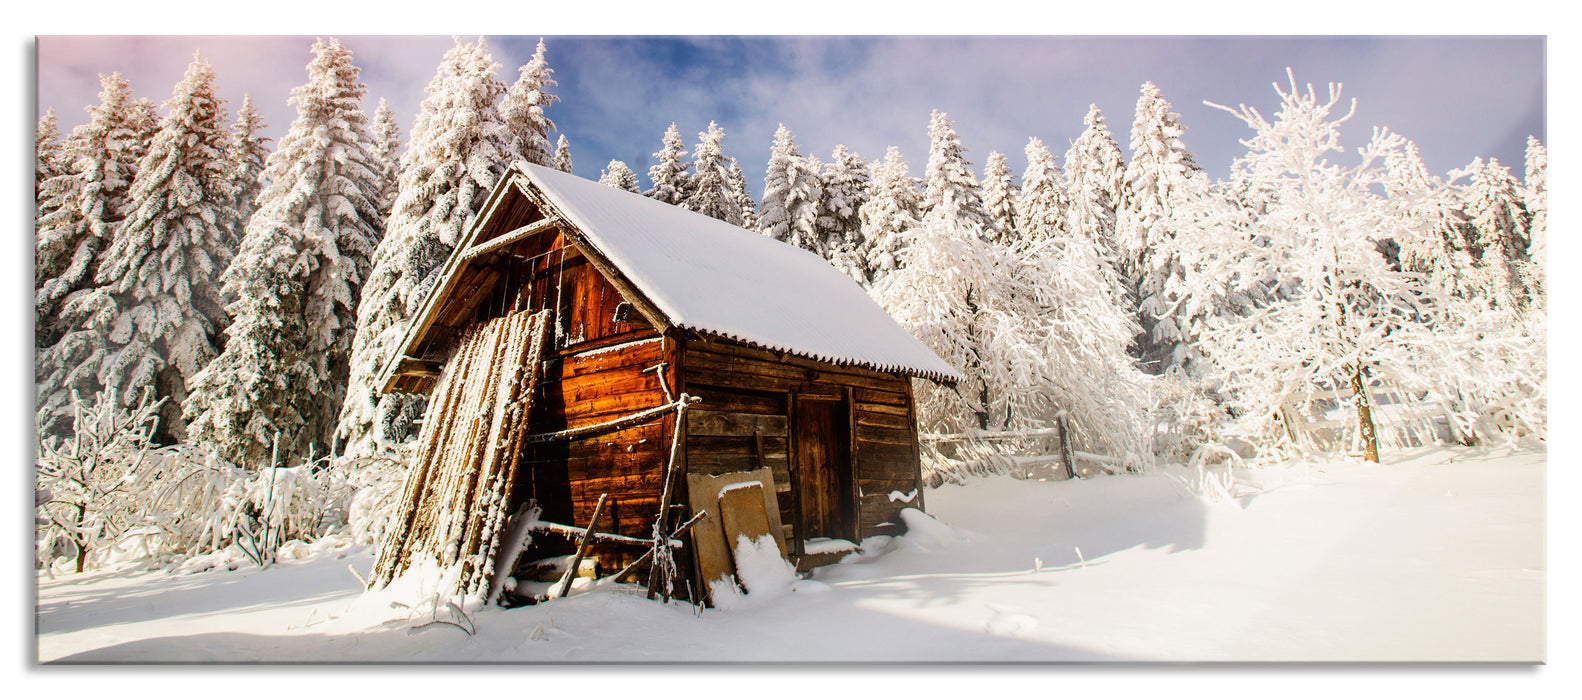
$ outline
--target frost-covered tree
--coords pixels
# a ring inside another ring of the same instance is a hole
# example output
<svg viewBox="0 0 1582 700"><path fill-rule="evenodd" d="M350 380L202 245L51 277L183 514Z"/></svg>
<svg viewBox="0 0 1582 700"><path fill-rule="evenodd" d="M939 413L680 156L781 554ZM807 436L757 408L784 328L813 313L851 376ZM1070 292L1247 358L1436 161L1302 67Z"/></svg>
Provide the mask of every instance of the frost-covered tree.
<svg viewBox="0 0 1582 700"><path fill-rule="evenodd" d="M505 94L499 105L499 118L504 120L509 136L506 151L535 164L557 168L554 149L549 141L549 133L557 127L545 114L545 110L560 98L548 92L548 88L559 84L551 77L554 71L547 66L544 41L540 39L533 57L519 69L519 78ZM479 46L485 44L480 37Z"/></svg>
<svg viewBox="0 0 1582 700"><path fill-rule="evenodd" d="M685 199L680 203L683 208L717 219L740 225L741 219L736 200L730 191L729 176L729 159L723 154L721 144L725 132L712 120L707 130L698 134L699 140L694 152L691 177Z"/></svg>
<svg viewBox="0 0 1582 700"><path fill-rule="evenodd" d="M560 134L558 138L555 153L553 159L553 167L562 172L571 173L573 170L573 163L569 147L569 141L564 134Z"/></svg>
<svg viewBox="0 0 1582 700"><path fill-rule="evenodd" d="M444 57L429 85L403 156L397 197L358 302L357 329L352 346L350 378L336 433L337 453L351 458L392 452L397 444L412 437L424 404L413 397L380 395L372 383L401 339L434 279L432 273L440 267L510 163L523 155L513 150L514 133L495 107L506 87L494 76L499 67L489 54L486 42L480 38L476 44L457 43Z"/></svg>
<svg viewBox="0 0 1582 700"><path fill-rule="evenodd" d="M930 149L923 180L924 188L922 207L925 214L939 210L949 217L958 218L967 226L986 232L991 230L989 217L984 207L979 185L965 156L966 151L954 129L954 124L945 113L936 110L931 113L929 129Z"/></svg>
<svg viewBox="0 0 1582 700"><path fill-rule="evenodd" d="M373 154L380 165L380 213L387 216L396 196L397 182L400 166L401 131L395 119L393 112L385 98L380 98L370 126L370 132L373 139Z"/></svg>
<svg viewBox="0 0 1582 700"><path fill-rule="evenodd" d="M686 172L687 165L683 161L685 154L685 148L675 124L671 123L663 136L661 151L652 155L659 160L649 168L648 173L653 187L644 194L665 203L679 205L685 201L689 193L689 178Z"/></svg>
<svg viewBox="0 0 1582 700"><path fill-rule="evenodd" d="M991 236L1002 245L1008 245L1020 237L1015 222L1015 210L1019 192L1005 156L997 152L990 152L985 162L983 181L983 193L984 205L989 217Z"/></svg>
<svg viewBox="0 0 1582 700"><path fill-rule="evenodd" d="M1511 309L1522 309L1528 304L1530 293L1525 282L1526 251L1529 246L1529 216L1522 204L1519 185L1506 168L1493 158L1486 162L1477 157L1464 171L1470 178L1462 193L1463 206L1470 228L1470 242L1481 278L1487 286L1487 297L1495 306Z"/></svg>
<svg viewBox="0 0 1582 700"><path fill-rule="evenodd" d="M266 144L271 140L260 133L268 125L263 122L262 116L253 105L250 95L244 95L243 103L238 110L236 122L231 127L234 140L238 189L237 198L238 221L243 228L256 209L257 198L263 187L263 173L270 150ZM243 233L239 228L234 239L239 241Z"/></svg>
<svg viewBox="0 0 1582 700"><path fill-rule="evenodd" d="M44 200L41 194L44 183L50 179L66 174L68 164L61 145L57 119L52 106L39 120L36 127L35 146L36 159L35 172L35 195L37 204Z"/></svg>
<svg viewBox="0 0 1582 700"><path fill-rule="evenodd" d="M860 208L862 254L870 282L875 282L898 269L900 265L899 253L906 247L907 233L917 227L921 219L921 203L920 180L909 175L907 163L897 147L889 146L885 158L871 162L868 199Z"/></svg>
<svg viewBox="0 0 1582 700"><path fill-rule="evenodd" d="M1123 351L1136 329L1131 317L1111 304L1105 290L1115 282L1105 279L1096 245L1075 237L1061 237L1015 248L999 245L937 209L909 234L912 243L900 253L905 264L876 283L872 293L882 306L935 352L966 376L955 388L915 382L920 431L952 433L970 430L1023 430L1049 427L1062 411L1068 415L1076 448L1117 456L1132 468L1150 462L1142 423L1145 386Z"/></svg>
<svg viewBox="0 0 1582 700"><path fill-rule="evenodd" d="M727 171L727 184L733 201L740 216L740 221L735 223L743 228L756 229L757 223L755 212L757 205L754 201L745 183L745 177L739 164L733 157L730 161Z"/></svg>
<svg viewBox="0 0 1582 700"><path fill-rule="evenodd" d="M1169 284L1179 284L1183 272L1179 263L1170 252L1177 248L1170 244L1178 233L1166 225L1194 173L1201 170L1180 139L1184 131L1178 116L1151 81L1143 84L1131 133L1132 158L1125 170L1126 198L1118 213L1117 229L1121 272L1126 284L1139 304L1139 323L1143 330L1137 341L1138 359L1147 372L1162 373L1168 368L1166 360L1184 339L1179 333L1180 321L1163 318L1172 311L1163 294Z"/></svg>
<svg viewBox="0 0 1582 700"><path fill-rule="evenodd" d="M360 291L384 225L380 212L383 172L361 103L366 91L349 51L334 38L314 44L307 83L293 90L291 102L297 109L296 119L269 160L264 178L269 182L238 253L223 276L232 322L224 351L195 377L185 407L190 436L237 464L268 465L277 446L282 465L328 454L345 388Z"/></svg>
<svg viewBox="0 0 1582 700"><path fill-rule="evenodd" d="M1546 273L1547 195L1547 150L1536 137L1529 136L1527 143L1523 189L1523 201L1530 216L1529 225L1530 244L1526 254L1536 267L1537 274L1542 278Z"/></svg>
<svg viewBox="0 0 1582 700"><path fill-rule="evenodd" d="M832 160L824 169L817 218L817 229L822 238L825 257L837 268L864 286L870 282L865 259L865 248L862 238L860 209L867 202L869 177L866 164L860 156L850 151L843 145L837 145L832 153Z"/></svg>
<svg viewBox="0 0 1582 700"><path fill-rule="evenodd" d="M1023 176L1017 204L1016 219L1020 233L1026 241L1039 241L1064 236L1066 232L1066 210L1068 206L1063 174L1054 156L1037 137L1030 139L1024 150L1028 164Z"/></svg>
<svg viewBox="0 0 1582 700"><path fill-rule="evenodd" d="M758 230L765 235L780 241L787 242L822 255L816 229L818 201L822 187L819 172L799 152L790 131L782 123L776 131L765 173L765 185L757 214Z"/></svg>
<svg viewBox="0 0 1582 700"><path fill-rule="evenodd" d="M635 193L640 193L640 187L637 176L625 162L618 160L611 160L601 174L600 183Z"/></svg>
<svg viewBox="0 0 1582 700"><path fill-rule="evenodd" d="M1404 223L1376 188L1387 176L1384 163L1404 146L1403 138L1378 129L1354 166L1338 163L1340 126L1354 113L1335 115L1340 86L1331 84L1328 101L1320 101L1310 86L1300 92L1292 76L1290 91L1276 88L1283 103L1271 122L1253 108L1224 109L1254 129L1243 164L1249 177L1274 193L1269 209L1243 226L1205 226L1194 233L1191 245L1179 240L1164 252L1181 260L1193 290L1216 290L1222 295L1263 285L1269 270L1282 270L1295 283L1249 313L1215 317L1199 342L1245 435L1261 438L1265 447L1288 447L1292 432L1285 423L1315 409L1310 395L1319 387L1354 391L1358 433L1368 459L1378 461L1378 442L1368 394L1362 390L1374 376L1407 374L1414 337L1420 337L1428 291L1414 276L1394 270L1374 241L1404 234Z"/></svg>
<svg viewBox="0 0 1582 700"><path fill-rule="evenodd" d="M1066 217L1071 232L1096 242L1112 257L1117 255L1116 225L1117 209L1121 202L1125 172L1125 165L1120 148L1114 140L1101 112L1096 105L1091 105L1084 121L1086 129L1071 146L1065 156L1066 191L1069 204Z"/></svg>
<svg viewBox="0 0 1582 700"><path fill-rule="evenodd" d="M98 363L99 380L124 401L135 399L147 388L170 401L162 411L161 434L178 439L186 434L178 405L185 399L193 377L217 355L223 342L221 332L229 323L218 278L233 256L231 238L238 225L236 203L236 161L223 103L215 94L213 68L197 55L164 107L165 115L140 164L129 195L130 211L106 252L96 275L96 289L66 305L89 319L85 325L103 335L105 355Z"/></svg>

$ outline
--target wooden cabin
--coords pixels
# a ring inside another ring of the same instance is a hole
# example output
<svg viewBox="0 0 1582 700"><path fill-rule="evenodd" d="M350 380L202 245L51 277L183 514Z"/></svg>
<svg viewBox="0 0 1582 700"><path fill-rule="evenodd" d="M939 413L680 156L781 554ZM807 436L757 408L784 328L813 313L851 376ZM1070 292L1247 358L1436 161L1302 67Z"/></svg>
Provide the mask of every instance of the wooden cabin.
<svg viewBox="0 0 1582 700"><path fill-rule="evenodd" d="M527 503L537 504L540 521L561 524L563 533L588 528L601 495L608 495L588 557L605 576L641 558L663 508L668 529L715 505L726 485L756 483L764 491L762 508L786 557L804 568L828 561L829 542L903 532L899 511L923 506L911 379L955 383L960 375L890 318L861 288L818 256L744 229L648 198L536 165L517 163L508 170L445 267L381 379L383 392L431 393L442 381L469 329L513 314L548 316L541 349L490 362L537 362L535 381L518 428L497 428L493 440L511 452L496 477L509 487L490 512L519 513ZM729 571L728 522L706 517L688 534L677 560L677 594L696 599L705 582ZM475 438L438 436L441 426L425 424L425 436L434 431L428 459L484 446ZM537 552L502 567L566 550ZM494 514L495 535L507 525ZM677 474L666 493L666 474ZM427 421L437 419L432 400Z"/></svg>

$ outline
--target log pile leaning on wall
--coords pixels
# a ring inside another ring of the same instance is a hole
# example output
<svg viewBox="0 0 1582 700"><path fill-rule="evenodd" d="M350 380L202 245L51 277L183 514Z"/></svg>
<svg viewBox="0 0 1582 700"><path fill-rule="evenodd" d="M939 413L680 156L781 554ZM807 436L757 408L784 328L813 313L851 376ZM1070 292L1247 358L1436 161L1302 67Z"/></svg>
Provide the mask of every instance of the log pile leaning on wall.
<svg viewBox="0 0 1582 700"><path fill-rule="evenodd" d="M535 388L538 383L549 312L521 311L469 326L437 382L409 468L395 520L380 549L368 586L384 586L415 565L430 561L438 565L451 589L440 593L480 596L486 593L520 457Z"/></svg>

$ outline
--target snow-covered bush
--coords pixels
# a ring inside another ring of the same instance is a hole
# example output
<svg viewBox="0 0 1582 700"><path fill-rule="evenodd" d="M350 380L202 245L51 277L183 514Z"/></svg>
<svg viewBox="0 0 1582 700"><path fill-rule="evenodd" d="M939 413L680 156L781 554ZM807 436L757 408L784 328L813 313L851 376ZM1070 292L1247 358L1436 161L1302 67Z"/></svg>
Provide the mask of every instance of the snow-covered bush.
<svg viewBox="0 0 1582 700"><path fill-rule="evenodd" d="M164 400L155 400L147 390L131 409L123 408L113 389L86 401L73 393L73 433L70 437L46 436L40 431L41 443L36 468L36 564L48 568L69 563L78 573L90 567L116 540L140 523L135 514L140 507L139 473L151 449L150 438L159 425L158 411Z"/></svg>

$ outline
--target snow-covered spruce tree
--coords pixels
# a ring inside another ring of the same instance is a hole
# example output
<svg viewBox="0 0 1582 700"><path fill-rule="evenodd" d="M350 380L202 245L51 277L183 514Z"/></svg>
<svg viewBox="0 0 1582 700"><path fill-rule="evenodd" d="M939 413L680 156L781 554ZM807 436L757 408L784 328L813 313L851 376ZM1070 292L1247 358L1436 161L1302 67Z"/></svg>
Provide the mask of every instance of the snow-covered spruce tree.
<svg viewBox="0 0 1582 700"><path fill-rule="evenodd" d="M985 161L983 181L983 195L984 203L991 225L990 231L993 238L1002 245L1009 245L1020 237L1015 222L1015 209L1019 194L1018 188L1013 182L1013 176L1005 156L992 150Z"/></svg>
<svg viewBox="0 0 1582 700"><path fill-rule="evenodd" d="M1431 292L1413 276L1392 269L1374 241L1404 234L1404 222L1373 187L1386 178L1384 162L1403 147L1404 139L1378 128L1355 166L1345 167L1329 159L1340 152L1339 131L1355 110L1339 117L1332 113L1340 98L1340 86L1331 84L1327 103L1319 100L1310 86L1302 93L1291 76L1291 90L1276 89L1283 102L1272 123L1253 108L1225 109L1255 130L1242 163L1249 177L1275 193L1270 207L1247 228L1209 226L1193 233L1195 243L1166 251L1174 255L1194 249L1199 257L1185 259L1192 289L1240 290L1262 284L1269 269L1280 269L1296 281L1293 287L1247 315L1215 317L1199 342L1245 434L1267 449L1290 446L1289 413L1312 411L1311 392L1324 388L1354 391L1358 433L1366 458L1378 462L1378 439L1366 386L1372 377L1387 376L1406 381L1414 342L1424 333L1424 297Z"/></svg>
<svg viewBox="0 0 1582 700"><path fill-rule="evenodd" d="M1165 225L1193 173L1201 170L1180 139L1184 131L1177 115L1152 82L1142 85L1131 134L1132 158L1125 171L1126 198L1118 213L1117 228L1121 274L1138 303L1139 323L1143 330L1137 341L1137 357L1144 370L1157 375L1166 371L1169 359L1185 339L1178 333L1181 322L1163 317L1172 310L1162 294L1172 278L1178 282L1183 272L1178 261L1164 251L1175 249L1167 243L1179 233Z"/></svg>
<svg viewBox="0 0 1582 700"><path fill-rule="evenodd" d="M400 169L399 155L401 132L386 98L380 98L370 125L370 132L373 139L373 154L380 165L380 186L379 207L382 216L387 216L396 196L397 180Z"/></svg>
<svg viewBox="0 0 1582 700"><path fill-rule="evenodd" d="M730 190L728 165L729 159L722 153L721 142L725 132L712 120L707 130L698 134L698 143L695 149L690 183L682 207L709 217L740 225L741 219L736 200Z"/></svg>
<svg viewBox="0 0 1582 700"><path fill-rule="evenodd" d="M875 282L898 269L900 265L899 252L906 247L906 233L917 227L921 218L921 205L920 180L909 175L907 164L897 147L889 146L885 158L871 162L868 200L860 208L862 253L870 282Z"/></svg>
<svg viewBox="0 0 1582 700"><path fill-rule="evenodd" d="M1122 154L1097 106L1092 104L1084 120L1085 130L1068 150L1065 156L1066 191L1069 204L1066 218L1071 231L1098 243L1108 256L1118 259L1118 242L1116 238L1117 209L1120 204L1124 185L1125 165Z"/></svg>
<svg viewBox="0 0 1582 700"><path fill-rule="evenodd" d="M475 45L458 42L445 56L429 85L403 156L397 197L358 303L357 329L352 346L350 378L336 433L337 454L353 458L393 453L397 445L416 435L414 422L422 413L424 402L408 395L380 395L372 382L398 344L439 269L510 162L523 156L512 149L513 134L495 107L506 88L495 76L498 67L482 38Z"/></svg>
<svg viewBox="0 0 1582 700"><path fill-rule="evenodd" d="M68 164L61 145L57 119L52 106L39 120L36 127L35 146L36 159L35 172L35 193L36 203L41 203L45 200L41 195L43 185L47 180L66 174L68 170Z"/></svg>
<svg viewBox="0 0 1582 700"><path fill-rule="evenodd" d="M263 121L262 116L253 105L250 95L244 95L244 100L238 111L236 122L231 127L234 140L237 178L237 200L238 222L244 228L257 207L257 198L263 187L263 173L270 150L266 144L270 139L259 132L268 126ZM233 241L238 243L244 232L239 227Z"/></svg>
<svg viewBox="0 0 1582 700"><path fill-rule="evenodd" d="M944 209L956 212L966 226L975 228L987 234L991 230L991 222L983 204L983 198L969 162L965 159L966 150L962 145L952 122L944 112L936 110L931 113L929 128L930 150L923 180L924 190L922 208L925 215L937 209Z"/></svg>
<svg viewBox="0 0 1582 700"><path fill-rule="evenodd" d="M36 224L36 339L40 348L51 346L64 330L56 317L62 299L91 285L101 255L128 209L128 193L153 129L145 122L146 116L131 99L130 85L117 74L101 75L100 105L88 108L89 122L75 129L62 148L67 171L45 182L39 196L39 214Z"/></svg>
<svg viewBox="0 0 1582 700"><path fill-rule="evenodd" d="M223 342L221 332L229 323L218 278L235 253L230 240L237 228L235 155L222 101L215 94L213 68L197 55L164 107L165 115L140 165L129 196L131 210L103 257L92 293L68 302L92 318L104 320L105 357L99 364L99 379L125 401L134 400L147 388L169 400L161 410L160 439L180 440L186 433L179 409L194 376L217 355Z"/></svg>
<svg viewBox="0 0 1582 700"><path fill-rule="evenodd" d="M627 164L619 160L611 160L601 174L600 183L635 193L640 193L640 186L636 175Z"/></svg>
<svg viewBox="0 0 1582 700"><path fill-rule="evenodd" d="M507 151L531 163L551 167L558 167L555 161L556 152L549 139L549 133L557 127L545 114L545 109L560 98L547 91L548 87L559 84L551 77L554 71L547 66L544 41L540 39L533 57L520 68L518 79L505 94L499 105L499 118L504 120L508 134ZM569 171L569 146L566 157ZM480 37L479 46L485 44Z"/></svg>
<svg viewBox="0 0 1582 700"><path fill-rule="evenodd" d="M755 212L757 206L747 188L743 172L738 162L733 157L729 163L727 170L727 184L733 200L740 215L740 221L735 223L740 226L751 230L756 229L757 223Z"/></svg>
<svg viewBox="0 0 1582 700"><path fill-rule="evenodd" d="M1385 188L1390 203L1398 209L1397 215L1406 223L1405 230L1397 241L1399 266L1404 271L1422 276L1428 282L1438 286L1445 296L1453 295L1465 299L1480 295L1482 286L1476 273L1468 240L1469 228L1454 190L1430 174L1414 144L1407 140L1400 151L1387 156Z"/></svg>
<svg viewBox="0 0 1582 700"><path fill-rule="evenodd" d="M1547 195L1547 150L1536 137L1529 136L1527 143L1523 189L1523 201L1530 216L1529 225L1530 242L1527 254L1541 281L1546 276Z"/></svg>
<svg viewBox="0 0 1582 700"><path fill-rule="evenodd" d="M553 159L553 167L561 172L570 173L573 171L573 163L569 148L569 141L564 134L560 134L558 138L555 153Z"/></svg>
<svg viewBox="0 0 1582 700"><path fill-rule="evenodd" d="M653 186L644 194L659 201L675 205L679 205L686 200L690 190L690 179L686 172L687 166L683 161L685 154L685 148L675 124L671 123L662 138L662 150L652 155L659 160L647 172Z"/></svg>
<svg viewBox="0 0 1582 700"><path fill-rule="evenodd" d="M1493 158L1486 162L1477 157L1464 171L1470 178L1462 193L1464 210L1470 226L1470 238L1477 267L1487 288L1486 297L1497 307L1519 310L1527 307L1530 297L1525 281L1526 251L1529 246L1529 216L1522 203L1518 184L1506 168Z"/></svg>
<svg viewBox="0 0 1582 700"><path fill-rule="evenodd" d="M870 283L862 238L860 208L867 202L869 177L866 164L860 156L850 151L843 145L837 145L832 154L832 160L824 169L816 225L824 241L823 245L825 257L837 268L864 286Z"/></svg>
<svg viewBox="0 0 1582 700"><path fill-rule="evenodd" d="M1028 164L1024 172L1016 210L1018 228L1024 240L1035 242L1049 239L1066 234L1066 211L1069 205L1064 184L1064 176L1054 156L1037 137L1030 139L1024 150Z"/></svg>
<svg viewBox="0 0 1582 700"><path fill-rule="evenodd" d="M776 240L790 243L819 254L823 254L817 234L817 206L822 186L820 175L799 152L790 131L782 123L776 131L765 173L765 185L757 213L758 231Z"/></svg>
<svg viewBox="0 0 1582 700"><path fill-rule="evenodd" d="M131 100L129 84L117 74L101 77L100 105L88 108L89 122L75 129L63 146L68 171L45 182L35 226L36 243L35 344L36 413L41 435L70 432L73 391L85 396L95 396L102 386L97 375L106 347L104 305L63 306L66 301L90 295L103 254L128 210L130 186L154 129L152 107L144 100Z"/></svg>
<svg viewBox="0 0 1582 700"><path fill-rule="evenodd" d="M196 377L184 408L193 440L214 447L228 462L256 466L270 463L277 433L280 465L328 455L346 384L359 295L383 228L380 195L384 166L375 153L361 104L366 91L350 51L333 38L315 43L306 83L292 91L297 117L268 162L264 178L269 182L239 250L223 277L232 319L225 350Z"/></svg>

